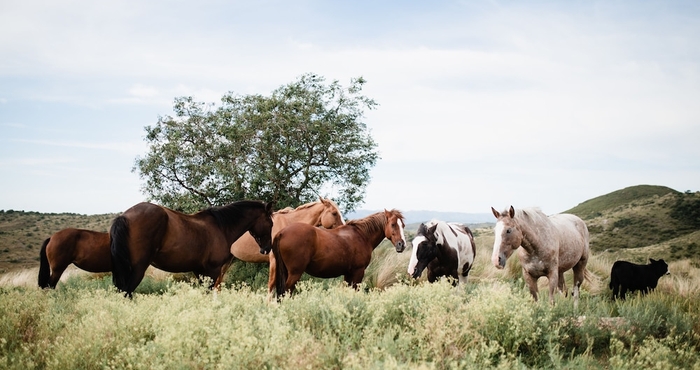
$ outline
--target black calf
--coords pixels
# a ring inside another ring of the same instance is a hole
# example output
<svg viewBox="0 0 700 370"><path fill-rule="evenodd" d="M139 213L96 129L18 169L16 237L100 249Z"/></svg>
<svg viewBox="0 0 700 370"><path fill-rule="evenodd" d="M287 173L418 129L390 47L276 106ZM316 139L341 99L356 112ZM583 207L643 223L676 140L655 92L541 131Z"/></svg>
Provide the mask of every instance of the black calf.
<svg viewBox="0 0 700 370"><path fill-rule="evenodd" d="M663 259L659 260L650 259L650 264L646 265L640 265L625 261L616 261L613 265L611 271L611 280L609 286L613 291L613 299L616 299L618 296L624 300L627 292L641 291L643 294L647 293L656 288L659 278L664 275L669 274L668 266Z"/></svg>

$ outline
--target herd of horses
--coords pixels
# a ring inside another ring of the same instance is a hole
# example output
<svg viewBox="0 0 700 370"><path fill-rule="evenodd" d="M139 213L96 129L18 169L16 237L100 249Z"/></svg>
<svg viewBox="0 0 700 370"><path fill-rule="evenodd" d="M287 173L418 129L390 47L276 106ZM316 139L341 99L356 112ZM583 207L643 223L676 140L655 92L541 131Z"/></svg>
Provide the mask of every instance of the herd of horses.
<svg viewBox="0 0 700 370"><path fill-rule="evenodd" d="M269 264L268 293L280 297L293 290L303 273L320 278L332 278L342 276L347 284L356 289L363 279L374 249L387 238L399 254L408 247L404 235L405 222L402 213L396 209L380 211L363 218L345 222L337 205L330 199L320 198L314 202L273 212L271 203L246 200L187 214L147 202L136 204L115 218L108 233L71 228L58 231L45 240L40 250L39 287L54 288L65 270L71 263L81 269L91 272L111 272L114 285L128 297L132 296L150 265L168 272L192 272L199 279L204 275L211 279L210 289L218 289L227 271L236 260ZM590 275L586 267L590 254L588 228L579 217L568 214L546 215L537 208L515 209L511 207L502 212L491 208L496 220L492 264L499 269L504 268L508 258L517 250L524 279L534 299L538 299L537 279L547 277L549 285L549 299L553 304L555 292L568 293L563 273L573 269L573 297L577 303L581 285ZM412 250L407 273L416 280L426 269L429 283L441 277L451 277L454 285L465 284L477 254L472 231L466 225L434 220L421 224L412 242Z"/></svg>

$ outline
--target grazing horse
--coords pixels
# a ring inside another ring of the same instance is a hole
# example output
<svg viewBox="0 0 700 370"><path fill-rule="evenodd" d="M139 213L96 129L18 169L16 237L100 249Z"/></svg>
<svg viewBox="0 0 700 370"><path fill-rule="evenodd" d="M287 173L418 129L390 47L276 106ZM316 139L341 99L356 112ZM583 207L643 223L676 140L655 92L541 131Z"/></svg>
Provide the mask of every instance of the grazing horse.
<svg viewBox="0 0 700 370"><path fill-rule="evenodd" d="M62 274L71 263L75 264L78 268L95 273L111 271L110 237L108 233L74 228L66 228L55 233L44 241L40 250L40 266L38 278L38 285L42 288L54 288L60 279Z"/></svg>
<svg viewBox="0 0 700 370"><path fill-rule="evenodd" d="M272 204L258 201L239 201L220 207L212 207L191 215L184 214L152 203L140 203L130 208L114 220L110 230L113 273L113 281L116 287L124 292L129 297L142 280L147 267L151 265L168 272L194 272L196 276L205 275L216 281L220 276L221 268L232 259L230 248L234 241L249 230L260 247L260 253L269 253L271 248Z"/></svg>
<svg viewBox="0 0 700 370"><path fill-rule="evenodd" d="M282 229L292 223L299 222L329 229L345 224L345 222L337 205L332 200L319 197L319 201L304 204L296 208L286 208L278 211L272 214L273 225L272 232L272 239ZM270 254L260 254L259 247L253 238L250 233L246 233L233 243L230 250L234 258L222 268L221 274L215 286L216 289L231 265L236 260L255 263L269 263L270 258Z"/></svg>
<svg viewBox="0 0 700 370"><path fill-rule="evenodd" d="M427 223L422 223L419 227L416 235L412 242L413 248L411 257L408 267L408 272L414 279L418 279L426 267L428 271L428 281L432 283L442 276L451 276L457 283L466 284L467 276L473 264L476 253L475 244L471 230L467 227L458 223L449 223L437 220L433 220Z"/></svg>
<svg viewBox="0 0 700 370"><path fill-rule="evenodd" d="M357 285L361 282L371 259L373 250L387 237L399 252L405 248L404 225L403 216L399 210L382 211L360 219L348 221L346 224L330 230L321 229L306 224L294 223L280 231L274 239L272 248L273 254L270 258L270 269L274 271L268 285L270 296L274 287L278 297L289 291L293 292L296 284L304 272L316 277L331 278L343 275L346 283L357 289Z"/></svg>
<svg viewBox="0 0 700 370"><path fill-rule="evenodd" d="M534 299L538 299L537 280L544 275L548 278L550 303L554 303L554 293L557 288L567 294L563 272L573 269L574 277L573 293L576 303L578 299L580 286L589 273L586 267L590 253L589 244L589 233L585 224L579 217L569 214L558 214L547 217L541 210L534 208L520 209L516 211L512 206L501 214L492 207L492 211L497 220L495 228L495 237L492 261L495 266L500 269L504 268L508 257L519 247L519 257L524 278Z"/></svg>

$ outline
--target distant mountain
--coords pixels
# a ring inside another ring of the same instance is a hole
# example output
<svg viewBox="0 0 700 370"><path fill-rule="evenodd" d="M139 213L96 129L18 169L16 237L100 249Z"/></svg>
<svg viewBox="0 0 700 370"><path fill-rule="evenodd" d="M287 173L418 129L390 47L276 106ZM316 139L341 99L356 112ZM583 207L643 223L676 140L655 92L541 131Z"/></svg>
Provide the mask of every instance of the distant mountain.
<svg viewBox="0 0 700 370"><path fill-rule="evenodd" d="M422 210L418 211L402 211L403 216L404 214L406 224L420 223L433 219L437 219L450 222L458 222L468 224L495 223L495 219L492 213L468 213L431 211ZM363 218L369 215L381 211L379 210L358 210L344 215L346 220L350 220L354 219Z"/></svg>

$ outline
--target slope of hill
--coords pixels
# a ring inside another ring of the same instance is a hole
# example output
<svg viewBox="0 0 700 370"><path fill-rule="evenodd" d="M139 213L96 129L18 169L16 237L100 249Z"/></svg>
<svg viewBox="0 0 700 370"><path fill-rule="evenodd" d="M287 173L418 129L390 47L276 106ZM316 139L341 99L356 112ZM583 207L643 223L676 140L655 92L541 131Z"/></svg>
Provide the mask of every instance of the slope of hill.
<svg viewBox="0 0 700 370"><path fill-rule="evenodd" d="M656 258L664 256L670 259L676 259L700 251L697 229L700 224L700 212L691 211L700 206L700 193L682 193L663 186L640 185L619 190L584 202L565 212L577 215L585 220L591 235L591 249L595 252L606 251L613 252L621 249L640 248L654 245L662 249L664 253L652 255ZM659 252L658 248L653 250Z"/></svg>
<svg viewBox="0 0 700 370"><path fill-rule="evenodd" d="M588 200L567 211L584 219L591 233L591 247L594 253L605 253L614 258L633 256L640 262L650 257L672 260L688 258L696 261L700 260L700 193L680 192L664 186L641 185L626 188ZM0 212L0 273L37 267L39 263L39 249L43 241L52 234L64 228L73 227L106 232L116 214L84 215L66 213L52 214L8 210ZM407 233L414 232L418 223L434 218L468 224L493 224L493 215L487 213L479 214L421 211L406 211ZM346 215L347 219L364 217L374 211L360 211Z"/></svg>
<svg viewBox="0 0 700 370"><path fill-rule="evenodd" d="M65 213L58 214L54 213L46 214L42 213L7 210L8 211L0 211L0 273L32 267L39 267L39 250L44 240L59 230L70 227L83 228L98 231L107 232L116 214L92 215L88 216L79 214Z"/></svg>
<svg viewBox="0 0 700 370"><path fill-rule="evenodd" d="M603 211L626 205L639 200L656 196L661 197L668 194L680 194L675 190L664 186L644 185L638 185L619 190L588 200L565 212L575 214L584 219L588 219L602 215Z"/></svg>

